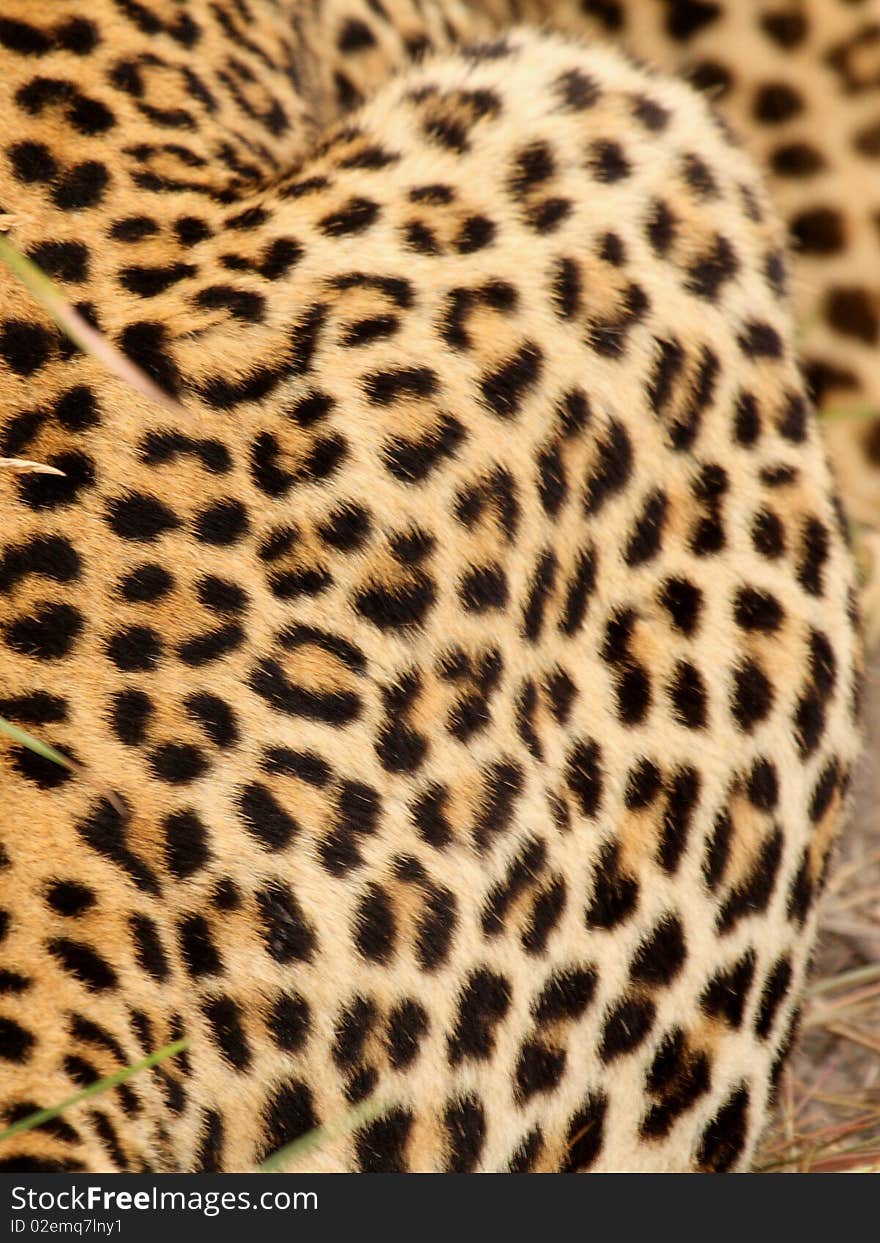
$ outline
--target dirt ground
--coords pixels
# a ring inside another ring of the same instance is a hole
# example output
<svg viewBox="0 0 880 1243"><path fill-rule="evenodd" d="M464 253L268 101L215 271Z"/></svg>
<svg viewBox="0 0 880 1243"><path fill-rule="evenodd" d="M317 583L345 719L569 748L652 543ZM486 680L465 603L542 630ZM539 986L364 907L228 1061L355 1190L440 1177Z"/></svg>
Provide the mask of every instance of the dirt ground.
<svg viewBox="0 0 880 1243"><path fill-rule="evenodd" d="M880 652L875 648L870 667L866 701L865 748L855 785L853 814L842 835L835 872L824 901L821 931L801 1041L782 1081L776 1117L757 1157L756 1168L769 1171L804 1172L880 1171Z"/></svg>

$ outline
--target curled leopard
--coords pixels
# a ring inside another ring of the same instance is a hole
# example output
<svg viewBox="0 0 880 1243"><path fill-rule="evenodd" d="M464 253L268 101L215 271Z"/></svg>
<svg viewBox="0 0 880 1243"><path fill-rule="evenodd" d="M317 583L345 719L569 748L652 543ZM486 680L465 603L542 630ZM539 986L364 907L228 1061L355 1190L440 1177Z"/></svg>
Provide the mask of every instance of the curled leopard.
<svg viewBox="0 0 880 1243"><path fill-rule="evenodd" d="M2 281L0 455L47 463L62 474L0 474L0 714L71 757L70 770L19 744L2 747L0 1103L7 1126L182 1038L186 1052L0 1146L0 1168L19 1171L249 1171L296 1138L364 1109L363 1120L307 1155L310 1171L730 1171L747 1169L795 1033L820 896L858 747L859 609L848 533L814 410L818 370L806 368L789 290L788 201L767 189L760 135L781 117L726 117L674 69L734 20L732 4L647 4L663 21L644 48L631 5L308 0L94 0L37 16L24 0L8 0L0 20L3 139L0 204L7 239L52 277L70 303L168 396L157 403L68 341L11 274ZM823 82L849 117L873 83L870 34L847 45ZM844 365L867 394L877 367L857 332ZM793 39L764 32L778 69L799 64ZM858 26L860 6L829 3L802 12ZM862 438L847 460L862 480L873 467ZM813 326L817 364L836 316ZM813 261L795 251L795 297ZM774 75L764 113L786 109Z"/></svg>

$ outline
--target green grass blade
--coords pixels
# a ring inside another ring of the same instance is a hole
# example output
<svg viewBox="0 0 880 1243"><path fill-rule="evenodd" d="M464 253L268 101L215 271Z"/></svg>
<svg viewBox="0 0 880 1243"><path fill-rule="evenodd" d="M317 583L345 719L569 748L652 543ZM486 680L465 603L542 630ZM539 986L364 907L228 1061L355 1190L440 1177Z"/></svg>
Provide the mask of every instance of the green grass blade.
<svg viewBox="0 0 880 1243"><path fill-rule="evenodd" d="M278 1172L281 1168L298 1162L310 1152L356 1129L360 1126L377 1118L386 1110L387 1104L373 1097L343 1117L338 1123L316 1128L270 1155L259 1168L259 1172L264 1173Z"/></svg>
<svg viewBox="0 0 880 1243"><path fill-rule="evenodd" d="M189 1047L189 1040L181 1039L165 1046L134 1065L125 1068L101 1079L56 1105L33 1113L21 1119L0 1133L0 1142L8 1140L17 1135L35 1128L53 1119L70 1108L86 1100L97 1096L125 1082L133 1076L183 1052Z"/></svg>
<svg viewBox="0 0 880 1243"><path fill-rule="evenodd" d="M111 804L123 817L126 813L126 808L114 791L100 782L94 780L86 769L53 747L32 736L26 731L0 716L0 734L76 774L82 779L90 782Z"/></svg>
<svg viewBox="0 0 880 1243"><path fill-rule="evenodd" d="M820 423L828 424L851 421L871 421L880 418L880 409L876 406L841 406L829 406L819 411L818 416Z"/></svg>
<svg viewBox="0 0 880 1243"><path fill-rule="evenodd" d="M17 250L8 240L0 234L0 257L61 329L80 349L98 359L113 373L153 401L180 414L181 407L125 355L98 332L66 301L45 273Z"/></svg>
<svg viewBox="0 0 880 1243"><path fill-rule="evenodd" d="M0 716L0 733L17 743L26 747L37 754L69 770L74 771L76 767L72 761L54 748L34 737L18 726Z"/></svg>

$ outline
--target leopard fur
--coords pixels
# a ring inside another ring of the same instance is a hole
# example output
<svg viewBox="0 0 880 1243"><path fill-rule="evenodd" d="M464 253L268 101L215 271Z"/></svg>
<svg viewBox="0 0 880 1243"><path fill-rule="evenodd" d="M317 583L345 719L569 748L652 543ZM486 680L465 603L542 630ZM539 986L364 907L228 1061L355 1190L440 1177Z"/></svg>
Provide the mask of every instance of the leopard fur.
<svg viewBox="0 0 880 1243"><path fill-rule="evenodd" d="M786 229L751 155L694 87L587 37L619 4L557 14L562 35L510 22L548 17L542 6L450 3L94 0L47 21L13 0L0 17L4 140L0 201L9 239L50 273L73 303L178 403L157 405L68 343L11 276L2 282L0 454L47 461L64 475L1 475L0 712L82 764L71 772L18 745L2 749L0 1101L7 1124L183 1036L188 1052L0 1148L4 1170L247 1171L303 1133L376 1101L376 1115L307 1156L311 1171L726 1171L747 1168L795 1030L820 895L858 744L859 645L853 559L800 360L787 284Z"/></svg>

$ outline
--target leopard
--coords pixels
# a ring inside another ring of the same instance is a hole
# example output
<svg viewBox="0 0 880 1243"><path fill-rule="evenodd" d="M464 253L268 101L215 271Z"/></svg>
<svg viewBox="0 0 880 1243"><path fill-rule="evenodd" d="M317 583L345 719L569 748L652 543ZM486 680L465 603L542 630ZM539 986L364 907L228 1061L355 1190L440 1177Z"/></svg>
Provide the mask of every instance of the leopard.
<svg viewBox="0 0 880 1243"><path fill-rule="evenodd" d="M7 738L0 749L0 1123L9 1128L174 1044L177 1054L0 1142L3 1172L250 1173L299 1140L298 1172L736 1172L749 1169L797 1030L821 899L858 752L863 653L849 515L877 504L875 424L835 424L849 446L834 473L816 407L842 387L873 400L866 256L877 260L877 234L857 229L856 161L878 156L866 125L877 27L866 4L548 3L506 0L71 0L43 6L7 0L0 16L0 219L6 238L127 363L78 347L12 271L1 276L0 456L46 464L56 473L0 471L0 714L68 761ZM842 49L815 74L805 27ZM838 119L799 137L808 97ZM792 247L792 213L825 215ZM799 310L820 286L822 315L803 330ZM839 248L815 242L846 211Z"/></svg>

